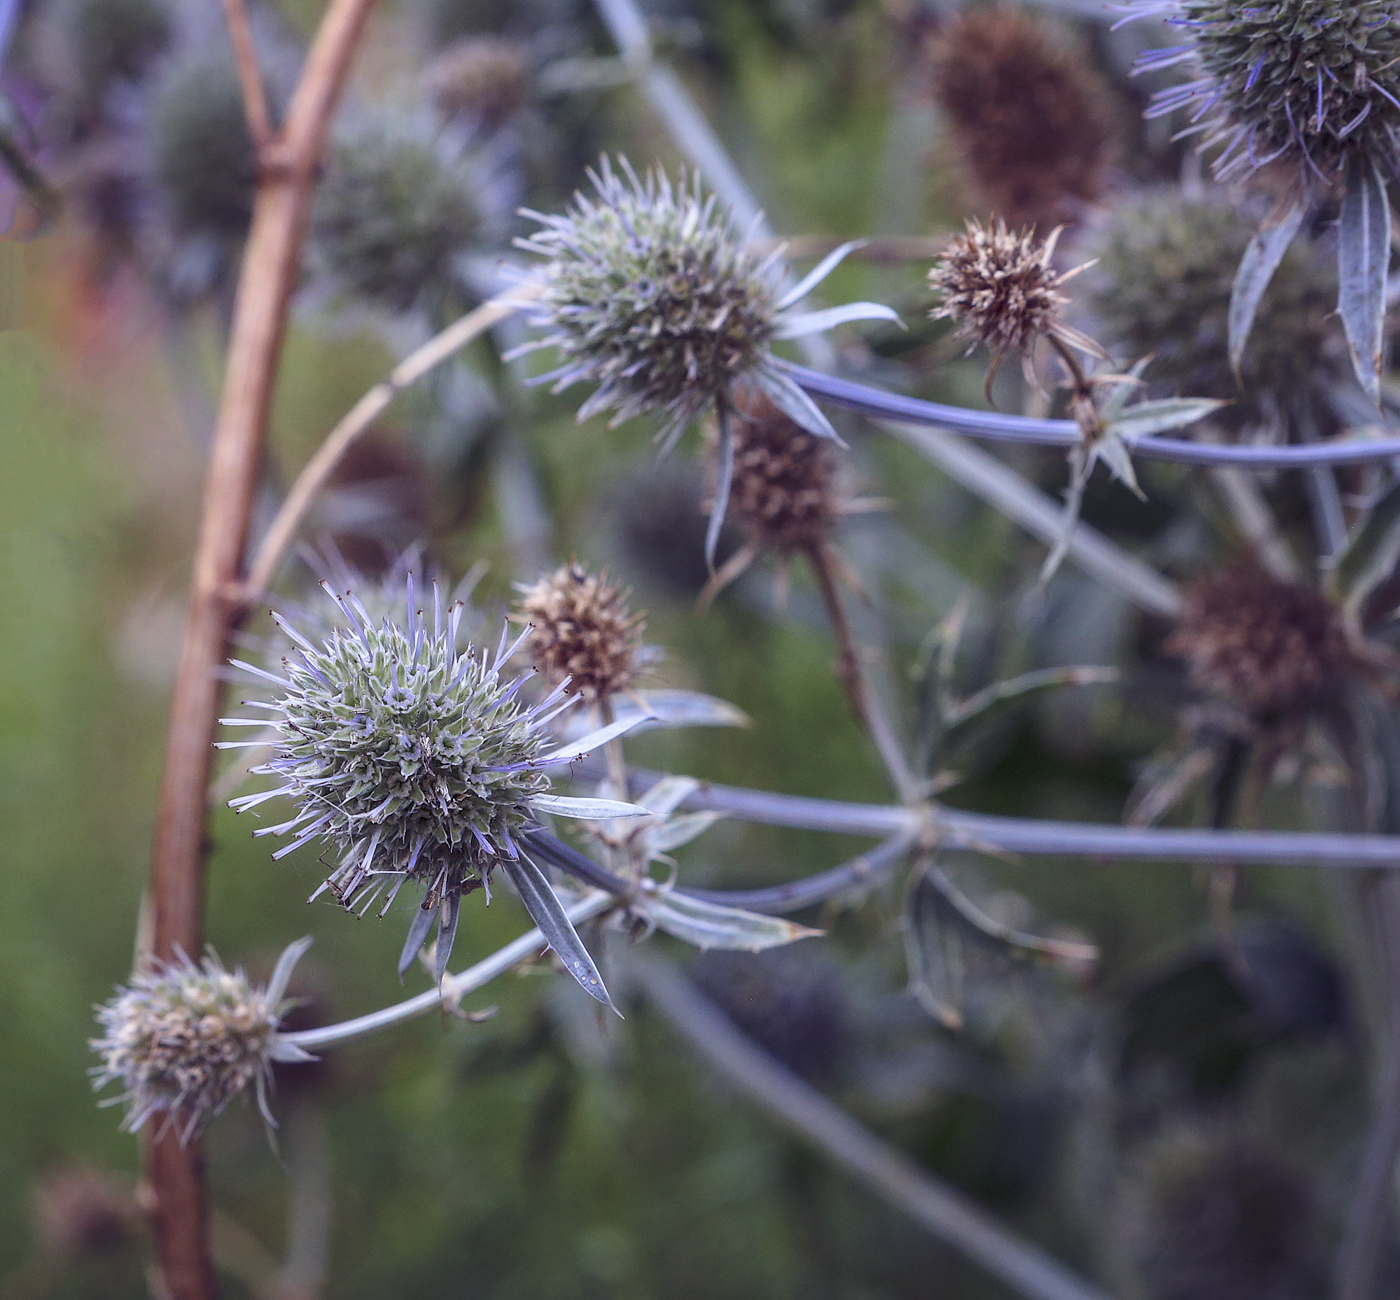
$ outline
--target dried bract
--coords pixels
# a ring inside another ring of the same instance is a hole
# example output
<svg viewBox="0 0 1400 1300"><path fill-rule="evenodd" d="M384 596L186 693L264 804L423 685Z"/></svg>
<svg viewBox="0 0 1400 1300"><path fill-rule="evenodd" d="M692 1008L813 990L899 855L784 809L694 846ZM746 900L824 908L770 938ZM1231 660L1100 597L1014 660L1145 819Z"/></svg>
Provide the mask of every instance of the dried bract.
<svg viewBox="0 0 1400 1300"><path fill-rule="evenodd" d="M526 648L537 670L554 683L564 682L566 692L590 701L605 699L633 685L639 669L640 635L645 625L643 618L632 613L628 605L629 593L607 583L606 574L594 575L576 562L564 566L524 588L515 615L530 626Z"/></svg>
<svg viewBox="0 0 1400 1300"><path fill-rule="evenodd" d="M1237 565L1200 580L1188 591L1184 610L1167 644L1170 651L1186 659L1191 680L1200 689L1227 702L1258 721L1272 721L1299 716L1322 699L1354 664L1339 609L1315 588L1278 580L1253 565Z"/></svg>
<svg viewBox="0 0 1400 1300"><path fill-rule="evenodd" d="M1045 22L1019 9L999 7L966 9L950 20L930 44L930 80L935 96L946 117L960 160L983 202L1014 226L1054 223L1072 219L1101 196L1113 138L1107 110L1108 93L1081 51L1071 50Z"/></svg>

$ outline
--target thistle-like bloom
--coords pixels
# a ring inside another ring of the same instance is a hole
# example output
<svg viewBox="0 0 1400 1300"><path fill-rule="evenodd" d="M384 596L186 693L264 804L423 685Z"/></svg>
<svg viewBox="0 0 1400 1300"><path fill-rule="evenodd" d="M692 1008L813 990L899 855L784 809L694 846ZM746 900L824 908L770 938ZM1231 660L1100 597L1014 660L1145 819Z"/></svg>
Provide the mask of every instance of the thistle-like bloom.
<svg viewBox="0 0 1400 1300"><path fill-rule="evenodd" d="M1276 579L1252 565L1238 565L1202 579L1189 591L1182 614L1167 648L1186 659L1191 680L1198 688L1231 704L1256 721L1274 721L1298 717L1336 688L1356 664L1338 607L1317 589Z"/></svg>
<svg viewBox="0 0 1400 1300"><path fill-rule="evenodd" d="M1192 34L1191 42L1150 52L1139 61L1139 71L1153 71L1184 63L1194 64L1196 75L1184 83L1156 94L1147 113L1157 117L1183 109L1207 146L1224 146L1213 166L1222 180L1278 161L1294 164L1301 180L1333 184L1352 158L1374 162L1384 173L1393 173L1400 154L1400 10L1394 0L1277 0L1249 5L1233 0L1143 0L1129 7L1133 14L1166 14L1169 22Z"/></svg>
<svg viewBox="0 0 1400 1300"><path fill-rule="evenodd" d="M1061 311L1069 300L1060 287L1085 267L1066 272L1056 271L1051 262L1059 231L1042 240L1029 231L1011 232L999 217L988 226L971 218L962 234L951 237L928 275L929 285L943 300L929 315L934 319L949 319L957 326L957 336L987 345L993 352L993 364L987 379L988 389L1005 354L1016 351L1029 360L1035 344L1042 338L1097 355L1101 350L1088 338L1065 323Z"/></svg>
<svg viewBox="0 0 1400 1300"><path fill-rule="evenodd" d="M1107 91L1084 54L1063 43L1045 21L1018 8L1000 6L964 9L946 23L930 46L930 85L945 116L964 171L985 203L1013 225L1057 222L1073 218L1101 195L1112 144Z"/></svg>
<svg viewBox="0 0 1400 1300"><path fill-rule="evenodd" d="M606 159L590 174L594 194L578 193L564 215L528 214L544 227L517 246L548 259L535 321L547 333L526 349L553 348L563 363L538 381L552 381L556 392L582 380L597 386L579 410L579 420L612 409L614 425L644 413L661 418L660 442L669 450L688 424L711 407L718 412L724 471L706 544L712 560L728 495L728 468L733 464L728 420L737 384L762 392L816 437L837 438L828 421L770 351L775 342L824 330L845 321L898 318L887 306L859 302L822 311L793 311L855 245L839 247L790 290L781 288L780 248L762 257L710 196L703 195L698 177L682 175L676 186L658 170L640 178L624 158L620 176Z"/></svg>
<svg viewBox="0 0 1400 1300"><path fill-rule="evenodd" d="M253 1087L264 1121L276 1126L266 1101L272 1061L309 1061L305 1051L278 1038L279 1019L289 1007L284 995L295 964L311 942L308 937L289 946L281 955L266 989L253 986L241 969L227 970L212 951L198 965L181 953L173 960L140 968L109 1002L96 1009L103 1034L90 1043L103 1062L92 1071L96 1089L119 1081L123 1093L103 1104L126 1104L123 1130L135 1132L156 1115L165 1114L164 1127L177 1126L182 1144L192 1139L236 1097Z"/></svg>
<svg viewBox="0 0 1400 1300"><path fill-rule="evenodd" d="M405 310L451 288L453 259L510 207L500 177L459 131L441 129L425 114L381 115L355 123L340 133L331 150L324 179L318 189L313 227L313 249L322 268L351 291L395 310Z"/></svg>
<svg viewBox="0 0 1400 1300"><path fill-rule="evenodd" d="M606 699L629 688L637 677L642 660L640 637L646 622L628 608L629 593L607 582L606 573L595 576L575 561L523 588L515 616L530 626L526 648L537 670L553 683L563 683L566 692L591 702Z"/></svg>
<svg viewBox="0 0 1400 1300"><path fill-rule="evenodd" d="M234 663L277 686L278 699L253 705L270 711L270 719L225 719L231 725L269 727L277 734L276 757L252 771L278 778L275 788L230 801L240 812L282 795L297 806L293 818L255 833L294 837L273 858L280 858L317 839L337 848L341 859L312 898L328 889L346 908L366 912L383 893L382 916L407 880L424 890L399 965L404 972L438 921L436 968L440 979L454 942L462 894L489 885L490 871L502 865L515 883L554 898L545 879L522 854L520 838L544 812L591 818L635 815L633 804L550 795L547 772L645 720L645 714L595 731L572 744L556 748L546 727L576 700L562 683L534 706L516 698L526 678L506 676L502 667L530 632L508 645L504 631L495 653L457 646L462 606L445 611L435 587L431 623L416 606L412 574L406 584L405 619L374 622L354 594L331 595L345 621L316 646L279 616L273 616L295 646L278 675L239 661ZM521 895L543 927L529 892Z"/></svg>

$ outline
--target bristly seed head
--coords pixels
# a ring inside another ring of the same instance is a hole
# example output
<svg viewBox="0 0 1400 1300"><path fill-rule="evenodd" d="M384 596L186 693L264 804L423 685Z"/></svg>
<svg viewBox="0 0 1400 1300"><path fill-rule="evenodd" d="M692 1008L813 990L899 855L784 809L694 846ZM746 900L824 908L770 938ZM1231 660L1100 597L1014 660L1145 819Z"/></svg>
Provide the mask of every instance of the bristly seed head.
<svg viewBox="0 0 1400 1300"><path fill-rule="evenodd" d="M1240 564L1204 578L1188 592L1184 609L1166 648L1186 659L1191 680L1196 687L1229 703L1257 721L1276 721L1298 716L1322 700L1355 664L1338 608L1317 589L1276 579L1252 564Z"/></svg>
<svg viewBox="0 0 1400 1300"><path fill-rule="evenodd" d="M127 1104L123 1129L136 1132L154 1115L165 1114L165 1126L177 1125L182 1144L195 1136L235 1098L253 1086L265 1121L274 1124L267 1107L266 1088L272 1059L307 1059L305 1053L276 1041L287 979L309 939L288 947L266 989L254 988L241 969L227 971L212 951L197 965L182 953L172 961L145 966L107 1003L96 1009L103 1034L90 1042L103 1063L92 1071L97 1089L118 1081L124 1090L116 1100Z"/></svg>
<svg viewBox="0 0 1400 1300"><path fill-rule="evenodd" d="M1082 52L1067 46L1043 20L1018 8L1001 5L963 10L948 21L929 45L931 87L947 120L963 167L984 202L1013 226L1069 221L1101 196L1112 145L1112 131L1107 113L1108 93Z"/></svg>
<svg viewBox="0 0 1400 1300"><path fill-rule="evenodd" d="M1065 333L1060 311L1070 300L1058 290L1070 273L1058 273L1050 264L1057 236L1039 240L1031 231L1011 232L999 217L986 227L974 219L968 221L964 232L948 239L941 257L927 275L930 287L943 298L941 305L930 313L933 319L946 318L956 324L958 336L986 344L998 356L1008 352L1026 353L1039 338Z"/></svg>
<svg viewBox="0 0 1400 1300"><path fill-rule="evenodd" d="M741 405L734 421L734 474L731 492L731 513L757 548L787 552L820 546L843 506L838 489L838 466L831 442L813 437L766 399L760 398Z"/></svg>
<svg viewBox="0 0 1400 1300"><path fill-rule="evenodd" d="M564 690L589 701L604 700L633 685L639 670L640 637L646 623L628 608L629 592L608 583L606 572L595 576L575 561L541 577L535 584L523 588L515 616L530 626L526 648L537 670L553 683L566 682Z"/></svg>
<svg viewBox="0 0 1400 1300"><path fill-rule="evenodd" d="M1192 34L1191 42L1150 52L1139 59L1139 71L1154 71L1183 63L1193 64L1198 75L1153 97L1149 117L1190 109L1187 122L1205 132L1205 146L1224 145L1213 166L1222 180L1277 162L1293 165L1304 184L1333 185L1350 159L1369 160L1392 175L1400 158L1400 6L1393 0L1275 0L1247 5L1236 0L1140 0L1132 7L1137 13L1168 14L1168 21Z"/></svg>
<svg viewBox="0 0 1400 1300"><path fill-rule="evenodd" d="M461 117L490 131L498 128L522 108L528 97L530 85L530 64L527 46L509 38L486 35L460 40L447 48L429 64L423 75L423 87L445 119Z"/></svg>

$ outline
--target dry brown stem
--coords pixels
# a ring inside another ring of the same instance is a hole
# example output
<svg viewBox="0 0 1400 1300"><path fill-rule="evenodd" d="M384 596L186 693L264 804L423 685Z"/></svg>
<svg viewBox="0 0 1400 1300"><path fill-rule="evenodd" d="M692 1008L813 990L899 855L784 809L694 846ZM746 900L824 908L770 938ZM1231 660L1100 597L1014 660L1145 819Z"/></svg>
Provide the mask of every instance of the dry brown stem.
<svg viewBox="0 0 1400 1300"><path fill-rule="evenodd" d="M312 45L281 132L269 140L283 164L262 171L237 293L220 409L212 448L182 647L172 698L156 827L151 883L154 914L152 956L168 959L178 948L192 954L201 950L208 778L220 691L218 670L242 605L227 598L242 561L288 309L329 120L374 0L332 0ZM146 1171L152 1194L152 1224L166 1291L176 1300L212 1300L216 1290L207 1232L208 1209L198 1149L180 1147L172 1132L147 1144Z"/></svg>

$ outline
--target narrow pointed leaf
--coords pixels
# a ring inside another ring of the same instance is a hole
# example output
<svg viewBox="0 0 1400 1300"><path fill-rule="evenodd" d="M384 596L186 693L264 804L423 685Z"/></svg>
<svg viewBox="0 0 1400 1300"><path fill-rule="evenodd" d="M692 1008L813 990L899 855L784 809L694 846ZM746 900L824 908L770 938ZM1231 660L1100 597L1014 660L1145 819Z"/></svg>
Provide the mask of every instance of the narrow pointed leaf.
<svg viewBox="0 0 1400 1300"><path fill-rule="evenodd" d="M764 915L671 892L639 896L632 905L632 910L652 922L657 928L703 950L713 948L758 951L817 936L823 933L774 916Z"/></svg>
<svg viewBox="0 0 1400 1300"><path fill-rule="evenodd" d="M853 321L878 319L900 323L900 318L894 310L884 305L871 302L856 302L834 307L801 313L791 313L779 318L776 324L775 338L792 339L831 329L838 325Z"/></svg>
<svg viewBox="0 0 1400 1300"><path fill-rule="evenodd" d="M841 245L828 254L792 288L785 293L775 304L778 311L783 311L799 302L809 294L853 251L863 246L868 241L862 240L854 240Z"/></svg>
<svg viewBox="0 0 1400 1300"><path fill-rule="evenodd" d="M664 824L648 832L646 843L649 850L656 854L666 853L683 846L696 838L725 815L721 813L707 811L671 816Z"/></svg>
<svg viewBox="0 0 1400 1300"><path fill-rule="evenodd" d="M1140 402L1124 410L1113 419L1107 431L1129 442L1194 423L1229 404L1220 400L1197 398L1172 398Z"/></svg>
<svg viewBox="0 0 1400 1300"><path fill-rule="evenodd" d="M1007 709L1037 696L1067 687L1114 683L1120 679L1119 669L1107 666L1076 666L1040 669L994 683L966 699L951 706L946 712L945 723L949 731L963 727L974 721L989 721Z"/></svg>
<svg viewBox="0 0 1400 1300"><path fill-rule="evenodd" d="M580 757L603 745L610 740L625 734L649 720L648 715L638 712L600 728L591 731L579 739L544 756L540 761L540 766L561 764Z"/></svg>
<svg viewBox="0 0 1400 1300"><path fill-rule="evenodd" d="M1228 314L1229 359L1233 371L1239 377L1248 338L1261 301L1269 283L1301 226L1305 213L1304 204L1295 201L1279 221L1264 226L1253 237L1240 262L1233 285Z"/></svg>
<svg viewBox="0 0 1400 1300"><path fill-rule="evenodd" d="M613 706L616 721L635 719L634 731L701 726L750 726L752 720L740 709L724 700L697 691L661 689L636 691L614 699ZM577 741L590 733L593 725L586 713L576 712L567 718L563 729L565 736Z"/></svg>
<svg viewBox="0 0 1400 1300"><path fill-rule="evenodd" d="M584 990L605 1006L617 1010L592 959L545 875L532 861L522 856L519 860L502 862L502 868L508 874L533 921L563 965Z"/></svg>
<svg viewBox="0 0 1400 1300"><path fill-rule="evenodd" d="M1384 178L1373 162L1357 160L1349 169L1338 222L1338 311L1344 327L1357 378L1368 395L1379 406L1381 357L1390 244L1389 210Z"/></svg>
<svg viewBox="0 0 1400 1300"><path fill-rule="evenodd" d="M452 892L442 906L437 940L434 955L434 980L441 986L454 944L460 915L461 896L460 892Z"/></svg>
<svg viewBox="0 0 1400 1300"><path fill-rule="evenodd" d="M776 371L760 369L753 376L754 381L771 400L794 422L814 436L831 439L841 445L845 444L824 414L807 393L785 374Z"/></svg>
<svg viewBox="0 0 1400 1300"><path fill-rule="evenodd" d="M402 980L426 940L429 931L437 915L438 909L434 907L425 908L421 906L415 909L398 965L398 974Z"/></svg>
<svg viewBox="0 0 1400 1300"><path fill-rule="evenodd" d="M604 798L562 796L549 794L540 794L532 797L530 802L533 809L579 819L592 820L645 816L649 815L649 810L637 804Z"/></svg>
<svg viewBox="0 0 1400 1300"><path fill-rule="evenodd" d="M716 454L718 469L713 502L705 533L704 552L707 569L713 573L720 534L727 511L732 483L735 455L732 419L727 400L721 399L717 405L717 420L719 440Z"/></svg>
<svg viewBox="0 0 1400 1300"><path fill-rule="evenodd" d="M1387 548L1387 540L1400 522L1400 483L1389 488L1372 507L1364 520L1353 532L1338 556L1329 581L1329 587L1335 596L1346 599L1357 585L1360 577Z"/></svg>
<svg viewBox="0 0 1400 1300"><path fill-rule="evenodd" d="M294 969L299 960L313 944L313 937L305 936L286 947L279 957L268 983L266 991L269 998L274 1004L280 1002L284 997Z"/></svg>
<svg viewBox="0 0 1400 1300"><path fill-rule="evenodd" d="M1093 456L1104 463L1114 477L1142 500L1146 498L1138 484L1128 447L1123 438L1113 429L1103 434L1093 448Z"/></svg>

